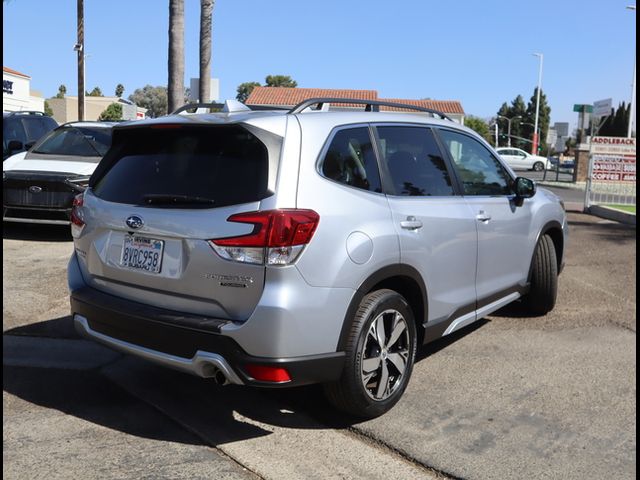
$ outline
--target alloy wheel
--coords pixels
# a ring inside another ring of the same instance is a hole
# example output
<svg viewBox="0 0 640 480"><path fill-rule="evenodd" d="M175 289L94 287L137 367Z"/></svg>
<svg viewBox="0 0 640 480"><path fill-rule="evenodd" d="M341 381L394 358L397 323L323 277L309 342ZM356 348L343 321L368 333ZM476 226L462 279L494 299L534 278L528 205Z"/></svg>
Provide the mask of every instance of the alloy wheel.
<svg viewBox="0 0 640 480"><path fill-rule="evenodd" d="M372 322L362 346L361 356L362 360L361 375L363 387L368 396L377 401L382 401L387 399L402 385L407 364L409 358L410 340L407 322L403 315L395 309L390 309L382 312Z"/></svg>

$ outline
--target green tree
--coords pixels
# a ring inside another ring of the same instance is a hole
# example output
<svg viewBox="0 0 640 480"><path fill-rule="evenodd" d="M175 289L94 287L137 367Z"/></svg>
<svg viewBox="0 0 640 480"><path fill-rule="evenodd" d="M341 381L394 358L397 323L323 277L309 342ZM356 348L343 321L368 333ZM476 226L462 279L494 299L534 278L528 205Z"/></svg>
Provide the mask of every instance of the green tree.
<svg viewBox="0 0 640 480"><path fill-rule="evenodd" d="M168 111L171 112L182 106L182 102L184 97L184 0L169 0L169 31L168 54L168 78L167 103ZM167 109L163 113L167 113Z"/></svg>
<svg viewBox="0 0 640 480"><path fill-rule="evenodd" d="M56 98L64 98L66 94L67 90L65 85L63 84L62 83L59 87L58 92L55 97Z"/></svg>
<svg viewBox="0 0 640 480"><path fill-rule="evenodd" d="M119 98L121 98L125 90L125 88L122 84L118 84L116 87L115 91L115 95Z"/></svg>
<svg viewBox="0 0 640 480"><path fill-rule="evenodd" d="M113 121L122 120L122 116L123 112L122 105L118 103L112 103L102 112L98 118L99 121Z"/></svg>
<svg viewBox="0 0 640 480"><path fill-rule="evenodd" d="M211 60L212 42L212 15L214 7L214 0L201 0L200 31L199 54L199 100L202 104L211 102L210 93Z"/></svg>
<svg viewBox="0 0 640 480"><path fill-rule="evenodd" d="M53 117L53 111L51 107L47 100L45 100L44 103L44 111L45 115L50 116L48 117Z"/></svg>
<svg viewBox="0 0 640 480"><path fill-rule="evenodd" d="M286 87L293 88L297 87L297 82L289 76L281 75L268 75L265 80L266 86L271 87Z"/></svg>
<svg viewBox="0 0 640 480"><path fill-rule="evenodd" d="M167 88L162 86L155 86L147 85L141 89L137 89L127 98L132 102L141 107L148 109L146 116L153 118L167 114L168 97Z"/></svg>
<svg viewBox="0 0 640 480"><path fill-rule="evenodd" d="M540 99L538 121L538 126L540 134L539 143L539 152L533 152L531 153L547 155L548 151L548 146L546 143L546 138L550 125L550 119L551 109L548 105L546 95L541 90ZM535 122L535 116L537 100L537 87L535 87L526 109L525 119L522 125L522 137L533 141L533 134ZM531 152L532 144L527 144L526 150Z"/></svg>
<svg viewBox="0 0 640 480"><path fill-rule="evenodd" d="M237 92L236 99L241 102L245 102L253 90L256 86L260 86L260 82L244 82L237 87Z"/></svg>
<svg viewBox="0 0 640 480"><path fill-rule="evenodd" d="M491 137L488 124L482 119L478 117L472 116L466 116L464 120L464 125L473 130L485 139L485 140L490 141Z"/></svg>
<svg viewBox="0 0 640 480"><path fill-rule="evenodd" d="M87 92L86 95L88 96L101 97L105 96L102 93L100 88L96 86L91 92Z"/></svg>
<svg viewBox="0 0 640 480"><path fill-rule="evenodd" d="M627 133L628 121L630 109L625 102L619 104L617 109L611 109L611 115L607 117L598 131L598 135L603 136L626 137Z"/></svg>
<svg viewBox="0 0 640 480"><path fill-rule="evenodd" d="M527 107L522 96L518 95L511 103L509 118L514 118L511 123L512 145L518 145L523 146L520 142L512 137L523 137L522 130L522 122L526 122L526 111ZM522 118L515 118L520 117Z"/></svg>

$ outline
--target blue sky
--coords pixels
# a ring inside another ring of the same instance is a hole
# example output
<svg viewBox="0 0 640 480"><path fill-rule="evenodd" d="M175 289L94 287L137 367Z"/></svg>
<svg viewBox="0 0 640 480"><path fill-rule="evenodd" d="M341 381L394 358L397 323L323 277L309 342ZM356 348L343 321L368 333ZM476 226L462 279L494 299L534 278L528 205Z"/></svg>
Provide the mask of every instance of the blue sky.
<svg viewBox="0 0 640 480"><path fill-rule="evenodd" d="M235 98L237 84L247 81L263 82L266 74L292 75L299 87L324 88L376 89L383 98L427 98L461 101L466 113L486 118L494 115L500 105L521 93L527 102L537 82L539 60L531 53L544 53L543 88L552 109L552 122L567 121L575 125L577 117L571 106L611 97L614 103L630 100L636 37L635 12L624 8L635 0L463 0L453 1L405 0L385 1L367 0L279 1L217 0L214 12L212 76L220 79L221 98ZM105 95L112 95L118 82L125 86L125 97L146 84L167 85L168 0L85 0L86 89L99 86ZM77 94L76 53L71 49L76 41L76 0L11 0L3 2L3 65L32 76L32 88L49 97L55 95L60 84L66 84L69 95ZM198 74L199 1L185 0L185 84Z"/></svg>

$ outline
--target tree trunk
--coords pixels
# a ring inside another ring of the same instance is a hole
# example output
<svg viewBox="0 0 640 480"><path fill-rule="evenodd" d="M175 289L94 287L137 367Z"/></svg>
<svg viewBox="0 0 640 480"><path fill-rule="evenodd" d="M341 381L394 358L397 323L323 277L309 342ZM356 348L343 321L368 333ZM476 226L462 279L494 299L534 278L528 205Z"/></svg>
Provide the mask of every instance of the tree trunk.
<svg viewBox="0 0 640 480"><path fill-rule="evenodd" d="M200 32L199 55L199 101L203 103L207 103L211 101L210 94L211 58L212 34L212 16L215 0L201 0Z"/></svg>
<svg viewBox="0 0 640 480"><path fill-rule="evenodd" d="M169 114L184 104L184 0L169 0L169 36L168 59L168 108Z"/></svg>

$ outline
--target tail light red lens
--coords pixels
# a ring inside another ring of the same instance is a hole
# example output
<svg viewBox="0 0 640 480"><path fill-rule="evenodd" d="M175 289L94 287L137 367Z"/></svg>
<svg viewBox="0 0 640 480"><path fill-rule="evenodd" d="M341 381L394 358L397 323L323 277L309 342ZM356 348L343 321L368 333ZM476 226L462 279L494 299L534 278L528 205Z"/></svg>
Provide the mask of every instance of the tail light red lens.
<svg viewBox="0 0 640 480"><path fill-rule="evenodd" d="M231 222L254 224L254 229L250 234L213 240L209 242L212 247L222 258L245 263L275 265L288 265L294 262L303 250L304 246L310 242L319 223L319 215L312 210L294 209L282 209L257 212L251 212L232 215L227 220Z"/></svg>
<svg viewBox="0 0 640 480"><path fill-rule="evenodd" d="M212 240L217 246L257 247L274 248L308 244L312 238L319 221L319 216L315 211L298 209L284 209L258 212L241 213L233 215L228 218L228 222L246 223L255 225L254 231L248 235Z"/></svg>
<svg viewBox="0 0 640 480"><path fill-rule="evenodd" d="M83 206L84 194L82 193L75 196L72 204L72 208L70 216L72 237L76 238L80 235L85 225L85 224L81 210Z"/></svg>
<svg viewBox="0 0 640 480"><path fill-rule="evenodd" d="M255 380L274 383L282 383L291 381L291 376L285 368L271 366L252 364L245 365L246 372Z"/></svg>

